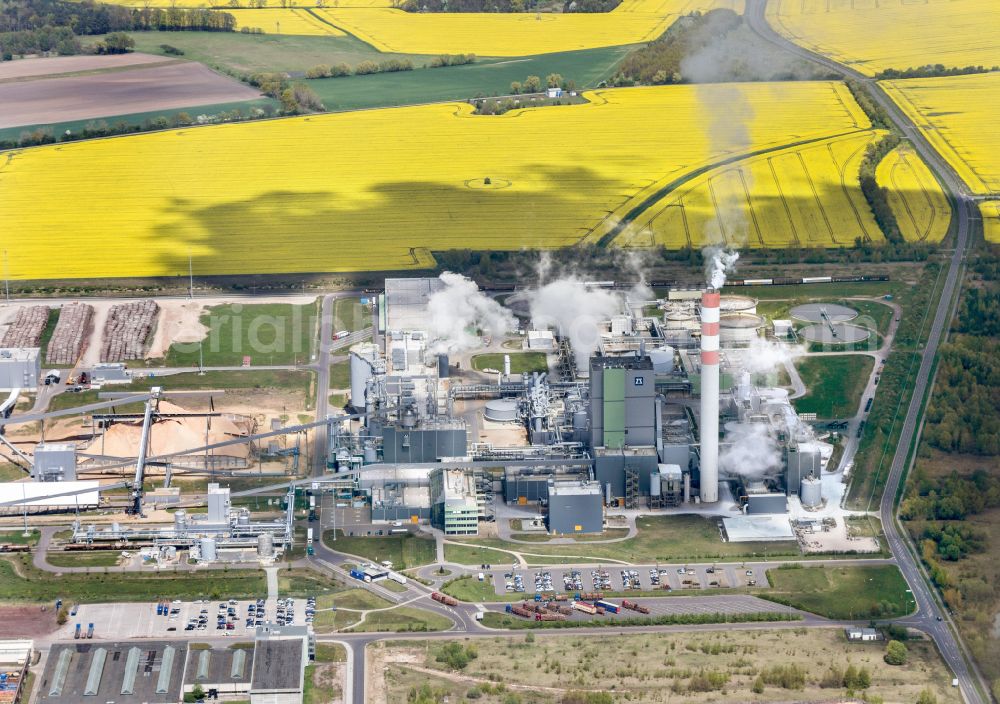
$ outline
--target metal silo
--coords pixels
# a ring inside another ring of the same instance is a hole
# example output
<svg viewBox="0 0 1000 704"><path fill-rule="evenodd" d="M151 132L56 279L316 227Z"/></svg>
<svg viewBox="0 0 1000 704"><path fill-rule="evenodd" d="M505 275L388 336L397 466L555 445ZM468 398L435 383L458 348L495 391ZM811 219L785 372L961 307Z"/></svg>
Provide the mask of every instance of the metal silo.
<svg viewBox="0 0 1000 704"><path fill-rule="evenodd" d="M200 539L201 560L211 562L217 560L217 547L215 538L211 537L204 537Z"/></svg>
<svg viewBox="0 0 1000 704"><path fill-rule="evenodd" d="M800 501L804 507L814 508L820 506L822 502L822 483L820 479L810 475L802 480L800 486Z"/></svg>

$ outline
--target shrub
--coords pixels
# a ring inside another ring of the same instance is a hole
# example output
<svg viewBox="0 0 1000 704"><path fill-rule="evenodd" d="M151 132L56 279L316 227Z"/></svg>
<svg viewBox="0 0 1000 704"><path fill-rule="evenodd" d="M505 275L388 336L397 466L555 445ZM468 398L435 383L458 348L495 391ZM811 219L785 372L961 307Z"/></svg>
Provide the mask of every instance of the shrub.
<svg viewBox="0 0 1000 704"><path fill-rule="evenodd" d="M905 644L897 640L889 640L884 658L887 664L895 666L900 666L906 663L908 655L908 651Z"/></svg>

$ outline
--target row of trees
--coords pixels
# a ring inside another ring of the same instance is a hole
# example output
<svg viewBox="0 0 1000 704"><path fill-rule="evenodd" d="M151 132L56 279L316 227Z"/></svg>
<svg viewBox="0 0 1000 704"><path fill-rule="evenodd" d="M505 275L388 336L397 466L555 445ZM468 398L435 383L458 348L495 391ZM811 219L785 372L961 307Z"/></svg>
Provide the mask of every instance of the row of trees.
<svg viewBox="0 0 1000 704"><path fill-rule="evenodd" d="M128 7L100 3L87 0L80 2L70 2L62 0L0 0L0 32L19 32L47 28L69 28L76 35L106 34L111 32L151 30L166 31L192 30L201 31L234 31L236 24L235 19L231 14L203 9Z"/></svg>
<svg viewBox="0 0 1000 704"><path fill-rule="evenodd" d="M895 215L889 202L889 193L888 189L879 185L876 178L876 172L878 165L884 157L899 145L900 141L896 135L888 134L878 141L868 146L859 168L860 189L866 200L872 212L877 225L890 242L903 242L904 238Z"/></svg>
<svg viewBox="0 0 1000 704"><path fill-rule="evenodd" d="M300 83L291 83L286 74L282 73L266 72L268 73L257 73L246 76L244 80L251 85L257 88L266 95L281 102L281 114L290 115L325 111L325 107L317 95L308 87Z"/></svg>
<svg viewBox="0 0 1000 704"><path fill-rule="evenodd" d="M520 94L529 94L538 93L543 91L543 84L545 89L554 88L560 88L567 91L575 90L575 81L564 79L561 74L555 73L551 73L545 79L544 84L540 76L530 75L523 81L513 81L510 85L510 92L515 95Z"/></svg>
<svg viewBox="0 0 1000 704"><path fill-rule="evenodd" d="M1000 71L1000 66L985 67L981 65L970 65L963 67L947 67L942 64L929 64L917 67L911 67L904 70L892 69L887 69L877 74L878 80L903 79L933 77L941 77Z"/></svg>

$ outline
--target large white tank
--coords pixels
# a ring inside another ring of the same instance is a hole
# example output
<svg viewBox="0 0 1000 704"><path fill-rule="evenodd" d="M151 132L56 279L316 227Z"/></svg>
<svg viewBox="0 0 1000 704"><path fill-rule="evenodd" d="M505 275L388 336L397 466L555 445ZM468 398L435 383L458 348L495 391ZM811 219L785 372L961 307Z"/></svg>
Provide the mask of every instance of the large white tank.
<svg viewBox="0 0 1000 704"><path fill-rule="evenodd" d="M719 324L719 332L720 342L725 345L748 345L754 338L758 337L758 331L764 324L763 319L755 314L746 313L721 314Z"/></svg>
<svg viewBox="0 0 1000 704"><path fill-rule="evenodd" d="M813 476L808 476L801 480L799 494L801 503L804 507L813 508L820 506L822 502L822 484L821 480Z"/></svg>
<svg viewBox="0 0 1000 704"><path fill-rule="evenodd" d="M274 553L274 547L273 536L269 533L262 533L258 535L257 544L258 557L267 558L273 557Z"/></svg>
<svg viewBox="0 0 1000 704"><path fill-rule="evenodd" d="M187 520L186 511L183 509L178 509L174 514L174 525L176 533L182 533L186 530L187 524Z"/></svg>
<svg viewBox="0 0 1000 704"><path fill-rule="evenodd" d="M203 537L200 541L201 557L203 561L215 561L217 558L217 546L215 538L209 537Z"/></svg>
<svg viewBox="0 0 1000 704"><path fill-rule="evenodd" d="M674 358L675 352L673 347L669 346L662 346L655 349L650 350L648 354L653 364L654 372L659 373L668 373L674 370Z"/></svg>
<svg viewBox="0 0 1000 704"><path fill-rule="evenodd" d="M722 315L733 313L741 313L756 314L757 310L757 300L746 296L730 295L728 296L722 296L720 300L720 308Z"/></svg>
<svg viewBox="0 0 1000 704"><path fill-rule="evenodd" d="M515 422L518 418L518 404L516 400L508 399L497 399L486 402L484 413L486 420L497 422Z"/></svg>
<svg viewBox="0 0 1000 704"><path fill-rule="evenodd" d="M653 497L659 497L661 494L661 478L659 472L652 472L650 475L650 495Z"/></svg>
<svg viewBox="0 0 1000 704"><path fill-rule="evenodd" d="M350 403L356 410L365 410L365 392L368 380L374 375L370 346L365 344L350 352Z"/></svg>

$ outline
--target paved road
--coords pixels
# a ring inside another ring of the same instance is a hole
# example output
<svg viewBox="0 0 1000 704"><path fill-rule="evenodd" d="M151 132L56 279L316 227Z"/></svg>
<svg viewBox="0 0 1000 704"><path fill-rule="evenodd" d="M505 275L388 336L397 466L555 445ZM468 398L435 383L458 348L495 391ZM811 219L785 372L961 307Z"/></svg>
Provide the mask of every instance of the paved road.
<svg viewBox="0 0 1000 704"><path fill-rule="evenodd" d="M802 48L775 32L766 21L767 0L748 0L746 12L747 25L760 37L802 58L818 63L843 76L864 84L875 101L911 141L919 154L939 176L955 212L954 226L956 241L940 298L922 355L913 391L886 483L879 509L887 541L912 592L918 609L909 623L927 632L935 641L943 657L958 679L964 699L972 704L986 703L986 683L971 661L947 610L942 607L936 593L929 587L926 575L896 520L895 497L908 467L910 446L916 434L939 343L950 322L952 311L952 300L959 285L967 249L970 244L970 222L975 216L975 201L968 196L966 186L915 125L895 104L876 82L826 57Z"/></svg>

